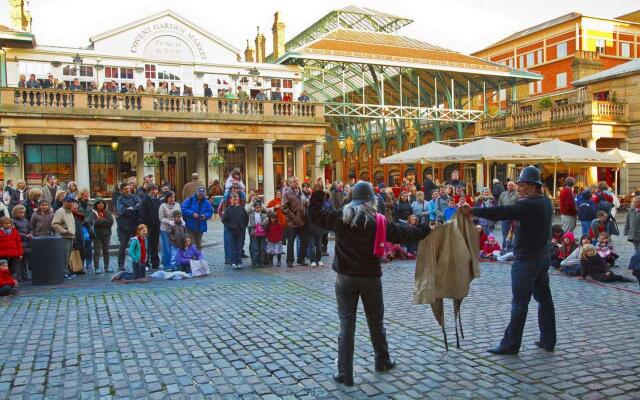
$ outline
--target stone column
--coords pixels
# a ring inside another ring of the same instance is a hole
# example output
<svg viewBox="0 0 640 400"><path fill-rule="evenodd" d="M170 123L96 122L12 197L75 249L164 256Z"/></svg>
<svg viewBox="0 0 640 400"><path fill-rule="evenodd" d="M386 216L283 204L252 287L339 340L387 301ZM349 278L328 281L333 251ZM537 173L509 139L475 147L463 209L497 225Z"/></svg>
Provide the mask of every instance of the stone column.
<svg viewBox="0 0 640 400"><path fill-rule="evenodd" d="M4 176L5 182L10 179L14 181L14 186L17 180L21 179L20 174L20 165L24 163L23 157L20 157L18 150L16 144L16 135L12 133L4 133L3 138L3 150L1 151L15 153L21 158L17 166L9 167L4 167Z"/></svg>
<svg viewBox="0 0 640 400"><path fill-rule="evenodd" d="M322 159L324 154L324 139L317 139L315 143L314 171L314 176L310 178L315 182L315 178L321 177L324 183L324 167L319 164Z"/></svg>
<svg viewBox="0 0 640 400"><path fill-rule="evenodd" d="M597 167L589 167L587 177L586 176L587 185L591 185L596 183L598 182ZM587 147L595 151L597 150L597 138L592 138L587 141Z"/></svg>
<svg viewBox="0 0 640 400"><path fill-rule="evenodd" d="M484 174L484 164L482 163L476 163L476 191L480 193L485 184L484 179L485 181Z"/></svg>
<svg viewBox="0 0 640 400"><path fill-rule="evenodd" d="M89 136L75 136L76 146L75 179L79 189L90 189L90 177L88 143Z"/></svg>
<svg viewBox="0 0 640 400"><path fill-rule="evenodd" d="M143 137L143 151L142 158L144 155L154 153L154 143L155 137ZM143 176L151 174L155 175L155 167L145 166L143 160ZM138 176L138 183L141 184L142 182L142 177Z"/></svg>
<svg viewBox="0 0 640 400"><path fill-rule="evenodd" d="M274 182L273 155L273 146L274 140L266 139L264 140L263 169L263 184L264 189L263 191L265 204L275 197L274 188L275 183Z"/></svg>
<svg viewBox="0 0 640 400"><path fill-rule="evenodd" d="M208 171L208 179L211 180L220 179L220 170L219 166L213 166L209 164L209 160L210 160L212 156L219 154L218 149L219 138L210 138L206 141L208 141L208 149L207 153L208 153L207 159Z"/></svg>
<svg viewBox="0 0 640 400"><path fill-rule="evenodd" d="M300 144L295 146L295 163L294 174L298 179L303 180L305 175L304 158L304 145Z"/></svg>

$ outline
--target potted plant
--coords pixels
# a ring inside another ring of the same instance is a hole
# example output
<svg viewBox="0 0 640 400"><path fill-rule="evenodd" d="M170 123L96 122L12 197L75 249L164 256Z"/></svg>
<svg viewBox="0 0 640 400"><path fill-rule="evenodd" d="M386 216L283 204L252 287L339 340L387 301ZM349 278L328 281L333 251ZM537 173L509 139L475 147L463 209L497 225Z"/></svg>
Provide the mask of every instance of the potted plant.
<svg viewBox="0 0 640 400"><path fill-rule="evenodd" d="M326 167L331 165L332 164L332 160L329 154L327 153L325 153L323 157L320 161L320 165L323 167Z"/></svg>
<svg viewBox="0 0 640 400"><path fill-rule="evenodd" d="M156 153L149 153L144 155L143 160L145 168L146 167L159 167L160 165L161 160Z"/></svg>
<svg viewBox="0 0 640 400"><path fill-rule="evenodd" d="M219 166L224 164L225 162L225 160L223 156L219 154L215 154L211 156L209 160L209 165L212 166Z"/></svg>
<svg viewBox="0 0 640 400"><path fill-rule="evenodd" d="M5 167L14 167L18 165L19 163L19 158L16 153L10 152L0 152L0 164Z"/></svg>
<svg viewBox="0 0 640 400"><path fill-rule="evenodd" d="M539 104L542 109L547 109L552 107L553 105L553 103L550 97L542 97L544 98L540 99Z"/></svg>

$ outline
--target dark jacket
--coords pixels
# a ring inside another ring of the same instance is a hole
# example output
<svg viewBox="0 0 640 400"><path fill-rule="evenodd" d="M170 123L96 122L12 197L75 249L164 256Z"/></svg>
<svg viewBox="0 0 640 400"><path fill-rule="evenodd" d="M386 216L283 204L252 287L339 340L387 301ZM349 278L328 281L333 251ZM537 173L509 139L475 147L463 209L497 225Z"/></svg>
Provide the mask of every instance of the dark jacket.
<svg viewBox="0 0 640 400"><path fill-rule="evenodd" d="M23 199L21 202L20 197L20 191L17 189L12 189L10 193L10 201L9 208L12 208L19 204L20 204L25 201L28 200L28 189L23 190Z"/></svg>
<svg viewBox="0 0 640 400"><path fill-rule="evenodd" d="M87 222L92 225L95 236L101 238L106 237L110 237L112 232L111 231L114 220L113 215L107 210L105 201L99 197L95 199L93 210L92 208L87 217ZM105 203L104 218L99 218L98 213L95 209L95 206L100 203Z"/></svg>
<svg viewBox="0 0 640 400"><path fill-rule="evenodd" d="M581 266L581 270L580 275L583 278L590 276L595 279L597 279L602 275L607 273L611 270L608 265L605 261L597 252L594 256L590 257L582 257L580 262Z"/></svg>
<svg viewBox="0 0 640 400"><path fill-rule="evenodd" d="M595 219L597 215L597 206L593 201L591 197L591 190L584 190L577 198L576 204L577 214L577 219L581 221L591 221Z"/></svg>
<svg viewBox="0 0 640 400"><path fill-rule="evenodd" d="M29 220L25 218L20 219L14 218L13 222L21 238L22 242L23 252L29 254L31 245L31 239L27 237L31 232Z"/></svg>
<svg viewBox="0 0 640 400"><path fill-rule="evenodd" d="M51 225L53 218L53 212L51 207L48 212L44 214L34 212L30 220L30 226L33 236L48 236L53 234L53 229Z"/></svg>
<svg viewBox="0 0 640 400"><path fill-rule="evenodd" d="M118 215L118 230L125 232L131 232L135 231L139 222L139 214L140 202L139 197L135 194L130 194L126 195L123 195L119 197L117 205Z"/></svg>
<svg viewBox="0 0 640 400"><path fill-rule="evenodd" d="M28 199L23 200L20 204L24 206L26 210L26 213L25 218L29 221L34 213L37 209L38 208L37 203L33 202Z"/></svg>
<svg viewBox="0 0 640 400"><path fill-rule="evenodd" d="M305 225L305 214L304 196L301 189L295 190L291 188L287 188L283 193L281 207L286 219L286 226L293 228L300 227Z"/></svg>
<svg viewBox="0 0 640 400"><path fill-rule="evenodd" d="M140 205L140 218L141 222L145 224L149 229L158 230L160 229L160 222L159 215L160 201L158 197L153 197L145 193L142 197Z"/></svg>
<svg viewBox="0 0 640 400"><path fill-rule="evenodd" d="M424 192L425 198L425 199L430 200L432 195L433 190L434 190L438 189L434 182L430 179L425 179L423 183L424 183L423 194Z"/></svg>
<svg viewBox="0 0 640 400"><path fill-rule="evenodd" d="M365 224L362 220L353 227L342 222L342 211L329 211L323 209L324 194L319 191L312 194L309 211L311 220L323 229L334 231L336 236L335 245L335 255L332 268L339 274L362 277L380 277L382 273L379 259L373 254L373 250L376 232L376 221L370 221ZM395 243L405 243L418 242L429 234L431 228L426 224L415 226L388 222L386 240Z"/></svg>
<svg viewBox="0 0 640 400"><path fill-rule="evenodd" d="M243 233L246 228L248 224L249 219L248 215L246 211L243 206L237 205L239 206L228 206L225 210L225 212L222 218L222 222L233 234Z"/></svg>
<svg viewBox="0 0 640 400"><path fill-rule="evenodd" d="M401 220L406 221L411 214L412 216L413 212L410 202L397 201L394 208L393 215L395 221Z"/></svg>
<svg viewBox="0 0 640 400"><path fill-rule="evenodd" d="M506 190L504 186L501 182L493 183L492 194L495 199L499 199L500 195Z"/></svg>
<svg viewBox="0 0 640 400"><path fill-rule="evenodd" d="M471 213L475 216L484 218L495 221L510 220L517 220L516 228L514 238L514 256L519 259L549 256L548 244L551 238L551 220L553 211L553 207L550 201L547 197L541 195L536 197L520 199L513 206L501 206L486 208L473 208Z"/></svg>

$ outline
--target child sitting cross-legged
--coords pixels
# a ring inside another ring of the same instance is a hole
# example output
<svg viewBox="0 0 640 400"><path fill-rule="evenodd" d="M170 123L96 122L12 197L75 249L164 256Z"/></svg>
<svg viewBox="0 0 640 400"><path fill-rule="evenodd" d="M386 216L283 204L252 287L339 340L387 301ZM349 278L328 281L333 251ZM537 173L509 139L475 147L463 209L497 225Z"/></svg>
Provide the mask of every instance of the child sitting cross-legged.
<svg viewBox="0 0 640 400"><path fill-rule="evenodd" d="M476 228L478 232L479 238L479 248L481 251L484 247L484 245L488 237L483 228L481 225L476 225Z"/></svg>
<svg viewBox="0 0 640 400"><path fill-rule="evenodd" d="M16 280L9 269L8 261L0 258L0 296L14 296L18 294L17 288L18 284Z"/></svg>
<svg viewBox="0 0 640 400"><path fill-rule="evenodd" d="M580 279L586 279L588 276L595 280L602 282L634 282L633 279L620 275L615 274L611 271L609 266L597 252L595 246L589 244L584 246L582 250L581 261L581 268Z"/></svg>
<svg viewBox="0 0 640 400"><path fill-rule="evenodd" d="M615 260L620 256L615 253L612 242L611 243L609 234L605 232L601 232L598 236L598 241L596 245L596 250L598 254L602 257L607 264L612 267L615 265Z"/></svg>
<svg viewBox="0 0 640 400"><path fill-rule="evenodd" d="M580 274L581 270L581 258L582 248L586 245L591 245L591 239L587 233L581 237L577 247L567 256L560 262L560 270L561 272L570 276L576 276Z"/></svg>
<svg viewBox="0 0 640 400"><path fill-rule="evenodd" d="M447 206L444 210L444 221L448 221L453 216L457 209L455 201L452 198L448 203L448 208Z"/></svg>
<svg viewBox="0 0 640 400"><path fill-rule="evenodd" d="M182 245L177 249L176 259L178 270L187 273L191 273L191 260L203 260L203 255L192 242L190 237L186 236L183 240Z"/></svg>
<svg viewBox="0 0 640 400"><path fill-rule="evenodd" d="M479 255L481 259L490 260L496 260L496 258L500 253L501 248L495 239L494 235L489 235L482 248Z"/></svg>
<svg viewBox="0 0 640 400"><path fill-rule="evenodd" d="M560 243L557 244L557 249L552 253L551 266L557 269L559 269L563 260L567 258L578 246L575 242L575 235L571 232L566 232L562 237Z"/></svg>
<svg viewBox="0 0 640 400"><path fill-rule="evenodd" d="M412 243L406 243L402 245L404 251L408 260L414 260L417 255L418 245L417 241ZM417 215L410 215L407 220L407 225L417 226L419 221Z"/></svg>

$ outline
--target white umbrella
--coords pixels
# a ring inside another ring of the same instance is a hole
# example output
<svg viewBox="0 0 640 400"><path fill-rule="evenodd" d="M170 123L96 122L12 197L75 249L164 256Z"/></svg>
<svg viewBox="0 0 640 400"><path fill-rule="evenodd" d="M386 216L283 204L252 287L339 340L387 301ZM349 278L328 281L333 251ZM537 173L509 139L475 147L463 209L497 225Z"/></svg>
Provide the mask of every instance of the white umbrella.
<svg viewBox="0 0 640 400"><path fill-rule="evenodd" d="M606 152L604 154L611 156L617 159L621 163L625 163L629 164L636 163L640 163L640 154L635 153L619 149L620 148L616 148Z"/></svg>
<svg viewBox="0 0 640 400"><path fill-rule="evenodd" d="M464 162L466 163L488 161L499 161L515 163L520 162L539 162L553 159L553 157L547 152L530 148L514 143L488 137L475 141L453 148L447 153L443 155L432 157L429 161L436 162Z"/></svg>
<svg viewBox="0 0 640 400"><path fill-rule="evenodd" d="M576 145L556 139L544 142L528 147L533 149L551 154L558 163L569 164L581 164L589 166L617 166L622 163L613 156L605 153L601 153L593 149Z"/></svg>
<svg viewBox="0 0 640 400"><path fill-rule="evenodd" d="M432 157L445 154L452 149L452 147L436 142L432 142L427 144L416 147L381 159L380 164L398 164L421 163L425 163L430 161Z"/></svg>

